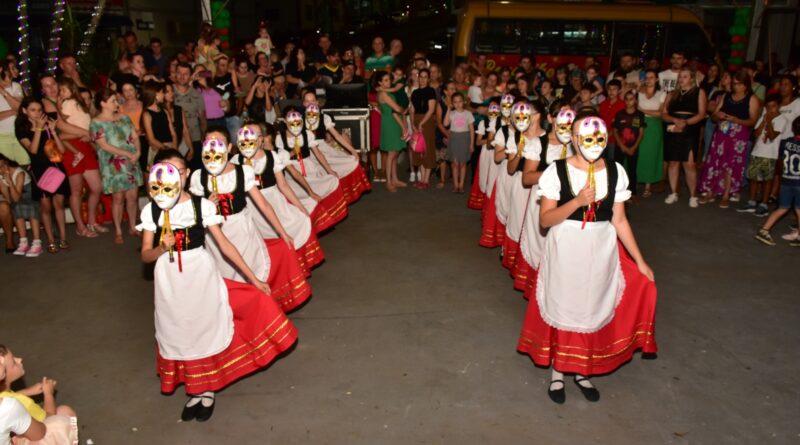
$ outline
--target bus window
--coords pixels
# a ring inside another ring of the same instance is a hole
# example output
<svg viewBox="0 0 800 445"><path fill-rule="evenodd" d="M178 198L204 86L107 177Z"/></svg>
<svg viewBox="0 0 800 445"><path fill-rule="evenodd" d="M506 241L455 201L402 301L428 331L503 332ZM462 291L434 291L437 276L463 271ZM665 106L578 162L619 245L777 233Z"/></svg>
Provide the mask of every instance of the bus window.
<svg viewBox="0 0 800 445"><path fill-rule="evenodd" d="M516 20L504 19L479 19L475 21L473 44L473 51L477 53L493 53L506 54L520 51L519 45L520 29Z"/></svg>
<svg viewBox="0 0 800 445"><path fill-rule="evenodd" d="M554 54L558 54L561 37L561 30L558 22L552 21L546 21L528 20L524 22L524 34L522 37L522 52L526 54L547 55Z"/></svg>
<svg viewBox="0 0 800 445"><path fill-rule="evenodd" d="M608 55L611 36L611 27L609 22L571 22L562 22L563 36L562 43L559 49L559 54L569 54L591 56Z"/></svg>
<svg viewBox="0 0 800 445"><path fill-rule="evenodd" d="M628 53L632 54L637 58L644 61L655 58L660 61L663 57L664 45L664 39L666 31L666 25L658 23L645 23L617 22L615 25L615 33L613 55L613 64L618 61L620 55Z"/></svg>
<svg viewBox="0 0 800 445"><path fill-rule="evenodd" d="M669 57L673 51L683 51L688 59L696 57L703 63L713 63L715 55L713 48L710 45L706 36L702 29L696 24L684 23L675 23L671 25L667 41L665 57Z"/></svg>

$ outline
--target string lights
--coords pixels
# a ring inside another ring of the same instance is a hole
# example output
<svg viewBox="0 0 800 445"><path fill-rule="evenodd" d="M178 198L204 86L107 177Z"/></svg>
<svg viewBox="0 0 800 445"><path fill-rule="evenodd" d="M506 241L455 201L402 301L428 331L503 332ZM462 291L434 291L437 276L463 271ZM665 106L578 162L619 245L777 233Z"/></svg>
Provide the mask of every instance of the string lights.
<svg viewBox="0 0 800 445"><path fill-rule="evenodd" d="M88 51L95 33L99 24L99 22L102 16L105 4L105 0L99 0L93 9L90 22L84 33L83 40L77 54L78 58L85 56Z"/></svg>
<svg viewBox="0 0 800 445"><path fill-rule="evenodd" d="M19 47L19 54L18 63L21 81L21 85L26 95L29 95L31 91L29 61L30 63L29 44L29 36L28 32L29 28L27 6L27 0L19 0L18 7L18 27L19 35L18 39Z"/></svg>
<svg viewBox="0 0 800 445"><path fill-rule="evenodd" d="M51 32L49 42L49 46L46 61L46 71L51 74L55 74L56 64L57 66L58 56L61 34L66 2L65 0L55 0L51 24Z"/></svg>

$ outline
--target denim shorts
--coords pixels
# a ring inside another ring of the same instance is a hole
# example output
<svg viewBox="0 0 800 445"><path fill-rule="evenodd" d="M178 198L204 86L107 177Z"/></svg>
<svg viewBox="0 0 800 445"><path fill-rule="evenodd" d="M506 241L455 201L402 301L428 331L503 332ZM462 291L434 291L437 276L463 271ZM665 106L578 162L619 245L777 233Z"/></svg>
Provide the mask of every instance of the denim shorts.
<svg viewBox="0 0 800 445"><path fill-rule="evenodd" d="M781 184L780 191L778 203L778 207L783 209L800 208L800 185L794 186L788 186Z"/></svg>

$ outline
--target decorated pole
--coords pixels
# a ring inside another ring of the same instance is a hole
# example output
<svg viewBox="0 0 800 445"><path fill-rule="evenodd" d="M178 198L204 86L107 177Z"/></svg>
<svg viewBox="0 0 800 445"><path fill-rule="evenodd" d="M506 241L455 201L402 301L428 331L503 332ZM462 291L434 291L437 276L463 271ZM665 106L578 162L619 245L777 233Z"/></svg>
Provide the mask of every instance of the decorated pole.
<svg viewBox="0 0 800 445"><path fill-rule="evenodd" d="M51 74L55 73L58 56L61 34L66 2L65 0L55 0L54 2L48 51L46 61L46 71Z"/></svg>
<svg viewBox="0 0 800 445"><path fill-rule="evenodd" d="M99 0L93 9L91 19L85 31L81 45L77 53L78 59L84 57L87 53L97 29L104 10L106 0Z"/></svg>
<svg viewBox="0 0 800 445"><path fill-rule="evenodd" d="M18 24L19 36L18 40L19 46L19 58L18 62L22 87L25 95L31 94L30 71L29 63L30 59L29 49L30 49L28 29L29 30L27 6L27 0L19 0L18 7Z"/></svg>

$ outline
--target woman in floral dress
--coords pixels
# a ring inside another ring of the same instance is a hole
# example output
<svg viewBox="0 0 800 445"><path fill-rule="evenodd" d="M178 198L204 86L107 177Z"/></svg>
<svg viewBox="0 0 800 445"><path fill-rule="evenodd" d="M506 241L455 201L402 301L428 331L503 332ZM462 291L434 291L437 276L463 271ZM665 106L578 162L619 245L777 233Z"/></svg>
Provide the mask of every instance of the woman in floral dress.
<svg viewBox="0 0 800 445"><path fill-rule="evenodd" d="M101 172L104 194L113 194L112 215L116 233L114 241L117 245L123 243L122 227L123 205L128 214L129 234L136 237L138 233L135 228L138 211L138 187L143 184L142 174L138 161L141 154L139 136L129 117L118 113L119 107L115 93L109 89L103 89L95 97L95 105L98 113L90 124L90 134L96 145Z"/></svg>

